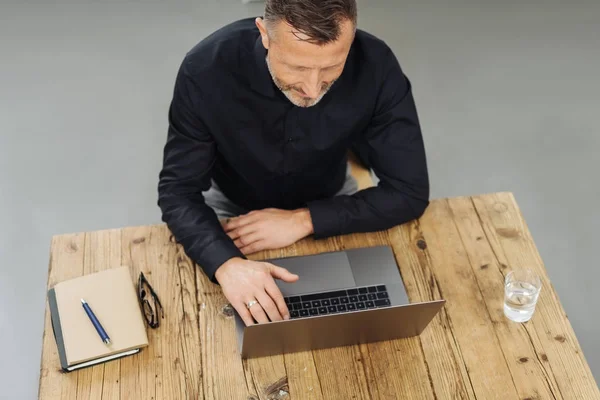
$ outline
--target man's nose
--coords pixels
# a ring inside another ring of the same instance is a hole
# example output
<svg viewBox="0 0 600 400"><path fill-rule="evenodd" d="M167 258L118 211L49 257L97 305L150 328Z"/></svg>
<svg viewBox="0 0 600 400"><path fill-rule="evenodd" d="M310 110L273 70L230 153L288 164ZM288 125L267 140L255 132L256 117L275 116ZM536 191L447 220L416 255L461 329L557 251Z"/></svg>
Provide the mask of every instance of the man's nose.
<svg viewBox="0 0 600 400"><path fill-rule="evenodd" d="M305 85L304 86L304 91L307 96L311 98L317 98L320 94L321 88L320 75L319 70L311 71L311 72Z"/></svg>

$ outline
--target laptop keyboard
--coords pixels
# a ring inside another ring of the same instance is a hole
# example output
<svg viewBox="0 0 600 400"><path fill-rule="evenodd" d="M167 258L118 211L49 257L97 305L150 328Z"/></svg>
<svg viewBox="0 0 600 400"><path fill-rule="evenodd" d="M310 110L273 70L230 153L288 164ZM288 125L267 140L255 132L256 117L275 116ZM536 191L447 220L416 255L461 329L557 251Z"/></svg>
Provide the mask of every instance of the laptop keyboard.
<svg viewBox="0 0 600 400"><path fill-rule="evenodd" d="M289 310L291 319L296 319L306 317L332 314L384 307L391 305L385 285L376 285L371 286L317 293L298 296L283 297Z"/></svg>

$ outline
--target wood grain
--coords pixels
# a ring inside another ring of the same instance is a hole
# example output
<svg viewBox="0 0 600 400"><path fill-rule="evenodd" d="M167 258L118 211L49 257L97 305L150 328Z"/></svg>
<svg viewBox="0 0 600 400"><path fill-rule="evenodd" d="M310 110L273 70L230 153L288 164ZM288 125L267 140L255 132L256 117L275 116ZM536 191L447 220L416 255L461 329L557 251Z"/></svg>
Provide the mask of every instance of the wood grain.
<svg viewBox="0 0 600 400"><path fill-rule="evenodd" d="M156 356L156 347L153 343L158 343L157 330L147 329L148 338L150 345L138 354L121 359L121 399L156 399L156 384L160 381L156 365L159 360ZM151 248L155 243L151 241L152 227L123 228L121 238L121 264L130 266L130 270L133 281L137 284L140 271L144 273L149 282L153 284L152 268L154 264Z"/></svg>
<svg viewBox="0 0 600 400"><path fill-rule="evenodd" d="M457 399L476 398L455 337L453 333L446 308L443 308L421 335L420 339L434 394L437 398L445 394ZM408 295L411 302L419 302L442 299L438 282L433 273L428 247L423 238L419 222L415 221L405 225L393 228L389 231L390 243L393 248Z"/></svg>
<svg viewBox="0 0 600 400"><path fill-rule="evenodd" d="M563 398L558 388L553 375L548 373L546 362L538 354L543 354L542 349L534 347L540 343L531 342L528 324L520 324L511 322L503 315L504 283L505 271L496 258L489 242L483 239L485 235L480 223L471 198L467 197L449 199L449 205L469 259L471 268L477 279L487 310L494 325L496 336L500 344L518 394L519 398L554 398L558 399Z"/></svg>
<svg viewBox="0 0 600 400"><path fill-rule="evenodd" d="M497 399L516 398L517 394L501 348L497 338L476 279L470 266L468 257L461 243L460 237L453 220L447 201L439 201L432 204L419 222L423 235L424 245L428 249L434 274L442 297L448 301L445 307L454 338L459 348L461 357L469 373L470 383L477 398L488 399Z"/></svg>
<svg viewBox="0 0 600 400"><path fill-rule="evenodd" d="M120 364L121 360L117 359L106 363L96 365L92 367L72 372L79 375L78 379L77 396L78 399L118 399L120 395ZM121 230L110 230L86 233L83 263L83 275L95 273L104 270L120 266L121 258Z"/></svg>
<svg viewBox="0 0 600 400"><path fill-rule="evenodd" d="M536 357L548 378L546 383L552 389L555 381L558 385L556 397L584 399L600 399L600 393L573 330L550 281L531 235L512 193L500 193L485 196L477 196L472 199L482 227L502 269L508 271L517 268L532 268L541 276L543 286L534 316L530 322L524 325L524 329L535 351Z"/></svg>
<svg viewBox="0 0 600 400"><path fill-rule="evenodd" d="M163 301L166 316L158 330L148 329L150 345L139 354L70 374L61 373L47 310L46 315L40 379L40 398L45 399L242 399L246 400L317 399L494 399L600 399L600 394L572 329L548 278L534 243L512 195L508 193L434 200L422 218L383 232L348 235L320 240L306 239L286 248L254 254L250 259L261 260L388 244L392 247L411 302L445 298L447 304L419 337L383 342L281 355L242 361L239 355L232 310L218 285L212 284L175 242L166 226L159 225L58 236L52 240L48 285L106 268L128 265L134 281L142 270ZM521 266L534 267L542 277L543 287L534 319L525 324L512 323L505 318L502 311L504 277L509 270Z"/></svg>

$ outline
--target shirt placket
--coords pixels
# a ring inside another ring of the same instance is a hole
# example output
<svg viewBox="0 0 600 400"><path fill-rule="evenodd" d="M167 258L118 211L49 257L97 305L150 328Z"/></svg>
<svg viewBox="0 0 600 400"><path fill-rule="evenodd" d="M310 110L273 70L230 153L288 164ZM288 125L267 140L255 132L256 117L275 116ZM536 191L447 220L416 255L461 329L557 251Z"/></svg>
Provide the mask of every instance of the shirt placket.
<svg viewBox="0 0 600 400"><path fill-rule="evenodd" d="M291 186L293 183L293 175L295 159L294 155L299 137L298 128L298 107L292 107L287 113L285 120L283 148L283 160L282 183L282 189L281 193L282 197L282 203L289 207L288 205L294 200L290 198Z"/></svg>

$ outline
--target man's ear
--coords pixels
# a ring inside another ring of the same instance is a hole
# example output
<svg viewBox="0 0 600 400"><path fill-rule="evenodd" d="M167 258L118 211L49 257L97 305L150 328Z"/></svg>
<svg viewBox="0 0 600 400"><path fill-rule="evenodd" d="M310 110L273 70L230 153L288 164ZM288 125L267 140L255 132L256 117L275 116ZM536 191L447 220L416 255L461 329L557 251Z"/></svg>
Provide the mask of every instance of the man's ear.
<svg viewBox="0 0 600 400"><path fill-rule="evenodd" d="M265 21L261 18L257 17L255 21L256 25L260 32L263 46L268 50L269 48L270 42Z"/></svg>

